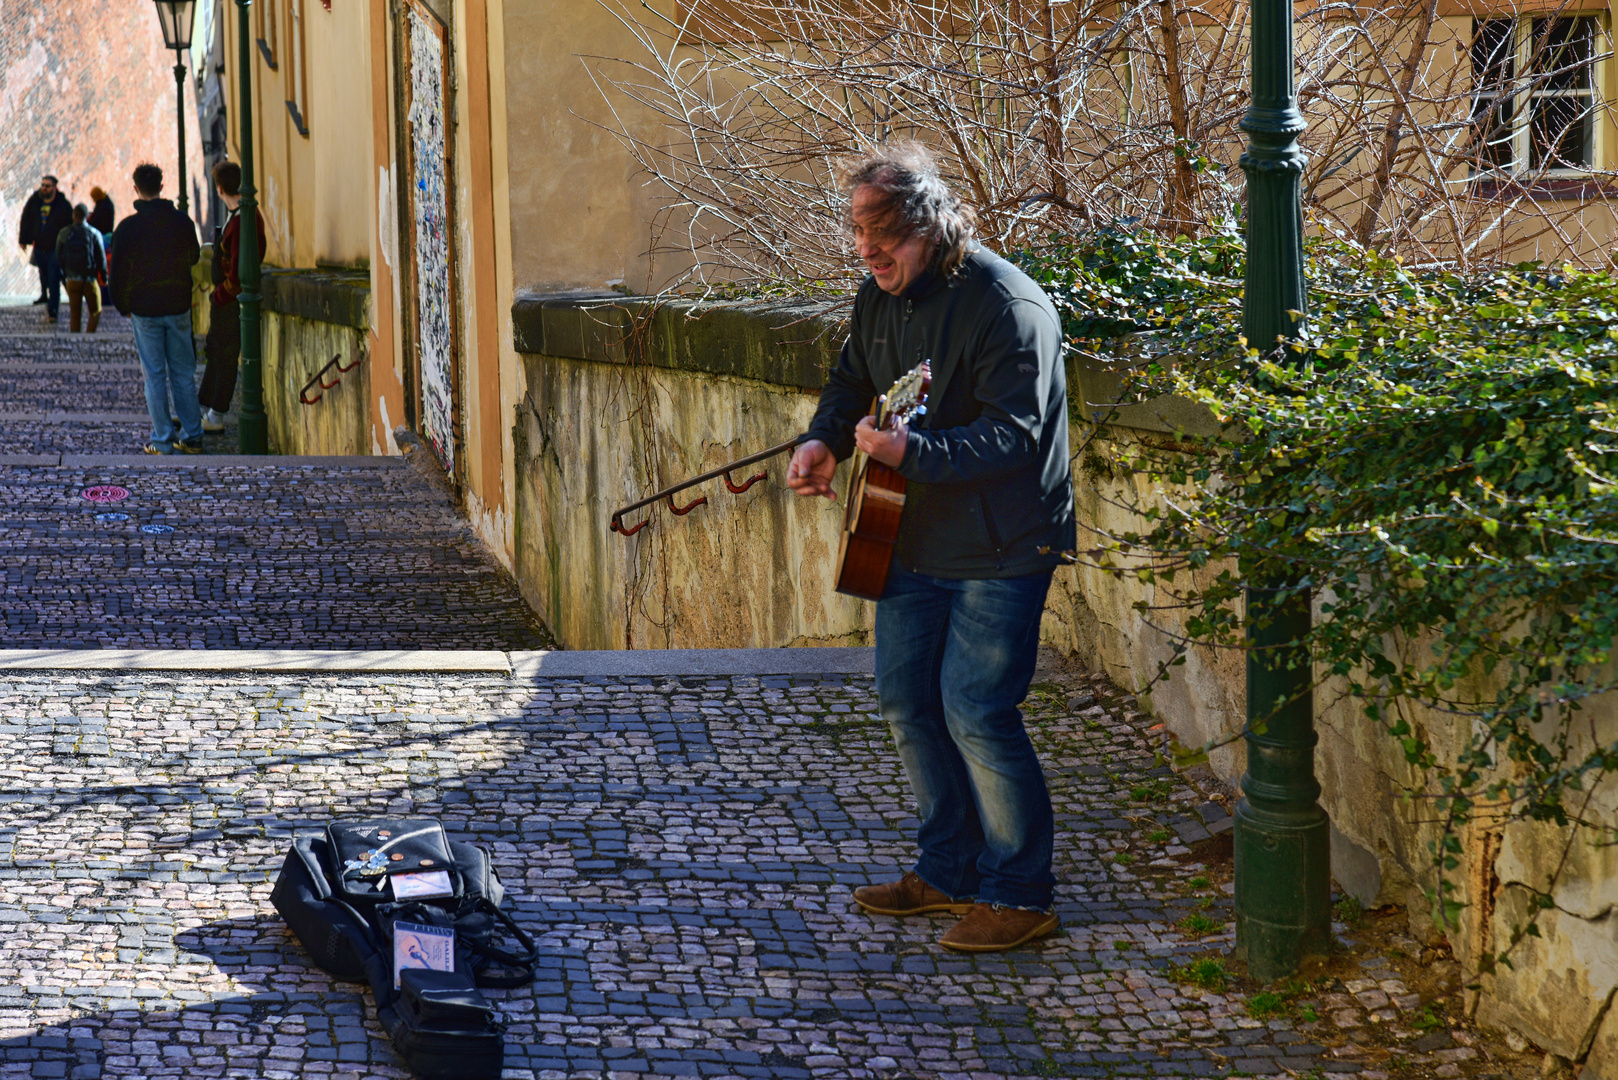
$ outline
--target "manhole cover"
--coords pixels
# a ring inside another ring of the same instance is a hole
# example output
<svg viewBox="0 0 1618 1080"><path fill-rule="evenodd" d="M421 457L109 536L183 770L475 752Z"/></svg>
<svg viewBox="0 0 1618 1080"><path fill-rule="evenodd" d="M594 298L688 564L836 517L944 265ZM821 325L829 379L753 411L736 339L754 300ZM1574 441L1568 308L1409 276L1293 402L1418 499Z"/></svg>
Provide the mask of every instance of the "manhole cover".
<svg viewBox="0 0 1618 1080"><path fill-rule="evenodd" d="M119 522L129 520L129 515L121 512L103 512L95 514L95 520L99 522Z"/></svg>
<svg viewBox="0 0 1618 1080"><path fill-rule="evenodd" d="M84 489L81 496L90 502L105 503L118 502L128 497L129 491L125 488L113 485L98 485Z"/></svg>
<svg viewBox="0 0 1618 1080"><path fill-rule="evenodd" d="M164 524L147 524L140 527L141 532L148 534L165 534L175 532L172 526Z"/></svg>

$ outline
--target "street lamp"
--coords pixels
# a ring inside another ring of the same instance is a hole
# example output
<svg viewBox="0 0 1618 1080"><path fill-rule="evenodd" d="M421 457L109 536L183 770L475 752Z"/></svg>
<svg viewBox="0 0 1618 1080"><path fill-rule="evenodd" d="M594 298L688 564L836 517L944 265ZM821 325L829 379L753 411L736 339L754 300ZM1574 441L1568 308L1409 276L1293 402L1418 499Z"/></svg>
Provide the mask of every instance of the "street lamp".
<svg viewBox="0 0 1618 1080"><path fill-rule="evenodd" d="M183 89L185 66L180 54L191 46L194 0L155 0L165 46L176 53L175 75L177 95L178 137L178 209L189 216L189 206L185 166L185 131Z"/></svg>
<svg viewBox="0 0 1618 1080"><path fill-rule="evenodd" d="M260 327L260 258L254 178L254 147L251 78L253 55L249 8L252 0L236 0L238 16L239 99L237 103L242 177L238 212L239 244L238 276L243 290L239 295L241 398L242 403L238 429L239 449L242 454L268 454L267 419L263 402L262 358Z"/></svg>
<svg viewBox="0 0 1618 1080"><path fill-rule="evenodd" d="M1313 679L1305 639L1311 628L1311 591L1284 571L1263 575L1255 565L1246 592L1248 762L1234 824L1236 947L1254 978L1266 983L1295 973L1306 956L1324 956L1330 950L1330 869L1328 817L1318 803L1320 788L1314 774ZM1281 342L1301 337L1307 308L1302 243L1301 179L1306 159L1298 140L1306 125L1298 105L1294 81L1293 0L1252 0L1251 48L1252 100L1241 126L1251 139L1240 163L1247 177L1247 263L1242 322L1249 345L1267 355Z"/></svg>

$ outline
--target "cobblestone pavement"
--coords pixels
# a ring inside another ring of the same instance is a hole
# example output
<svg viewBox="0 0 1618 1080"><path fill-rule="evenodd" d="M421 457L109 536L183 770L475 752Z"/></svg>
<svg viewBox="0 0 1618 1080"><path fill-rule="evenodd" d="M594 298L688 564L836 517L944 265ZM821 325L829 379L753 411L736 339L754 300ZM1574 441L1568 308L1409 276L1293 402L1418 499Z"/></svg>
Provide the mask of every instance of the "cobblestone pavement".
<svg viewBox="0 0 1618 1080"><path fill-rule="evenodd" d="M161 468L140 462L86 467L0 466L0 567L6 584L5 633L10 648L544 648L550 640L505 573L491 560L446 498L401 460L346 465L211 465L201 457ZM99 486L118 486L130 494L116 503L89 502L82 493Z"/></svg>
<svg viewBox="0 0 1618 1080"><path fill-rule="evenodd" d="M4 387L4 413L35 411L85 413L127 412L147 416L141 369L127 357L96 363L0 363L0 382ZM124 344L123 351L133 353L133 347Z"/></svg>
<svg viewBox="0 0 1618 1080"><path fill-rule="evenodd" d="M0 307L0 455L55 454L141 454L150 431L141 370L130 321L108 310L96 335L70 333L65 304L54 325L44 318L42 307ZM238 442L233 411L223 432L204 434L204 448L208 454L234 453Z"/></svg>
<svg viewBox="0 0 1618 1080"><path fill-rule="evenodd" d="M871 919L850 909L848 889L906 867L913 824L908 796L867 680L845 677L532 680L493 676L0 675L0 728L8 746L0 802L0 1077L403 1077L364 994L316 970L267 902L287 842L336 815L427 814L492 850L515 916L543 945L540 980L517 991L494 991L507 1017L507 1078L811 1077L904 1080L1133 1076L1504 1076L1513 1064L1462 1030L1428 1022L1446 1006L1407 987L1389 954L1350 952L1343 977L1322 977L1280 1008L1218 983L1208 968L1230 943L1225 810L1158 765L1152 722L1077 675L1036 684L1029 716L1057 807L1060 935L1006 956L958 956L935 946L947 918Z"/></svg>
<svg viewBox="0 0 1618 1080"><path fill-rule="evenodd" d="M45 324L41 308L0 308L0 455L138 455L96 465L0 464L0 570L6 589L0 616L8 648L545 648L552 640L438 486L400 459L296 465L283 458L259 465L213 461L209 456L236 452L235 413L223 432L205 435L206 455L159 462L139 455L148 429L138 362L127 322L113 315L103 335L71 335ZM128 496L116 502L90 502L86 488L122 487Z"/></svg>
<svg viewBox="0 0 1618 1080"><path fill-rule="evenodd" d="M64 292L57 319L54 324L46 318L44 305L0 305L0 336L43 334L59 334L69 336L69 306ZM85 335L88 340L110 335L127 335L131 333L131 322L108 305L103 312L97 335Z"/></svg>

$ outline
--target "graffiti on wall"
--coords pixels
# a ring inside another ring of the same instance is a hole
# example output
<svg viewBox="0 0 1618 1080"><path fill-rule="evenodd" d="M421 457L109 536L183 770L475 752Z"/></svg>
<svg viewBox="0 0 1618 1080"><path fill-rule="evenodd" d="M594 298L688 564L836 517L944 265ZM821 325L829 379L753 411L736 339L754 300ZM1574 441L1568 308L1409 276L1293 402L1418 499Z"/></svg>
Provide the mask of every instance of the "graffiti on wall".
<svg viewBox="0 0 1618 1080"><path fill-rule="evenodd" d="M454 474L455 437L453 274L451 260L444 73L445 47L442 25L413 5L409 6L409 129L417 320L417 345L420 359L421 429L447 470Z"/></svg>

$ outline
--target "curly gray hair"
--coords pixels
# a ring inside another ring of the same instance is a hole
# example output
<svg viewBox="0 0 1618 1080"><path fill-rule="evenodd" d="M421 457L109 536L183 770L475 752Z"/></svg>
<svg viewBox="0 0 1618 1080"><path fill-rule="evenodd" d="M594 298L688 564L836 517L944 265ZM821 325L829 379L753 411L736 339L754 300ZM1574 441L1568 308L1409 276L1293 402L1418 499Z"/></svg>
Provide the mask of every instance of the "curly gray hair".
<svg viewBox="0 0 1618 1080"><path fill-rule="evenodd" d="M881 195L889 215L889 227L905 235L920 234L934 245L933 260L944 275L953 273L971 247L976 220L973 210L952 193L941 176L937 162L925 145L912 140L902 140L883 146L867 154L837 160L834 174L840 189L850 197L861 187L869 187Z"/></svg>

